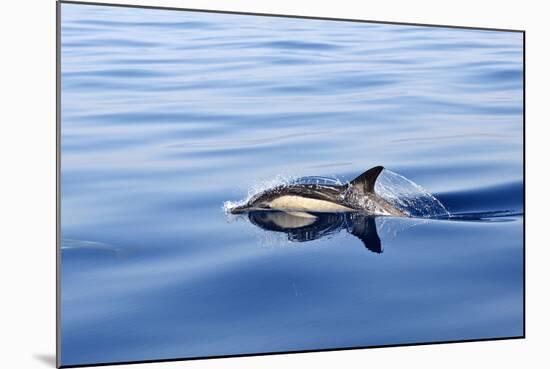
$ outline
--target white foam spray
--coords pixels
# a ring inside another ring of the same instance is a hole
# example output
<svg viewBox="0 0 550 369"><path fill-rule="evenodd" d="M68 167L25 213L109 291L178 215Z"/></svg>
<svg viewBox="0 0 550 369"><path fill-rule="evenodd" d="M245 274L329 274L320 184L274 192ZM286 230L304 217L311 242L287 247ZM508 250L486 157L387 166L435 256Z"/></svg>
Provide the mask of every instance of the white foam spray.
<svg viewBox="0 0 550 369"><path fill-rule="evenodd" d="M407 178L386 168L379 177L375 185L375 191L378 195L391 203L391 204L414 217L428 218L439 217L450 217L451 215L442 203L433 195L419 185Z"/></svg>

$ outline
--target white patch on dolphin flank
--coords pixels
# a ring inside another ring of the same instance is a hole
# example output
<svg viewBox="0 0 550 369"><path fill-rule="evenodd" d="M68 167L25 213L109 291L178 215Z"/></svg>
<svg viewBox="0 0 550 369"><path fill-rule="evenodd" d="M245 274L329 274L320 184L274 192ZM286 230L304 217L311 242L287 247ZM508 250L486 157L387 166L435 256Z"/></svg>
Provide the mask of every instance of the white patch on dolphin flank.
<svg viewBox="0 0 550 369"><path fill-rule="evenodd" d="M270 206L272 210L294 211L303 212L341 212L354 211L351 208L327 201L297 196L288 195L279 197L271 201Z"/></svg>

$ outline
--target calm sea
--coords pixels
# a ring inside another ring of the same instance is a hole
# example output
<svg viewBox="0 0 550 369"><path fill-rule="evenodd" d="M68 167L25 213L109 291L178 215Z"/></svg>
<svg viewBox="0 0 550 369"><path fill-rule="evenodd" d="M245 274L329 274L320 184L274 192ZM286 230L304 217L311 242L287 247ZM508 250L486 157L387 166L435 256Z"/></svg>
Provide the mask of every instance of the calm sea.
<svg viewBox="0 0 550 369"><path fill-rule="evenodd" d="M523 226L522 33L392 25L62 4L61 229L61 360L63 365L319 349L517 336L523 335ZM224 201L236 201L276 178L329 175L348 181L374 165L382 165L431 191L452 214L451 220L375 218L382 253L371 251L344 227L310 237L260 227L245 217L227 217L223 210Z"/></svg>

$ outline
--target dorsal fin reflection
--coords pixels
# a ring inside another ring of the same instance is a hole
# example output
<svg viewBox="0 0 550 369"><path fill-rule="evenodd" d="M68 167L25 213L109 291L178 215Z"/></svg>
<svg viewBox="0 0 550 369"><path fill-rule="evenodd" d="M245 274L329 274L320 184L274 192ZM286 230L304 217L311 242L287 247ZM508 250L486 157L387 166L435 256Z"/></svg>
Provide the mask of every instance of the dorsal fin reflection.
<svg viewBox="0 0 550 369"><path fill-rule="evenodd" d="M290 213L278 211L250 211L247 216L251 223L267 231L282 232L287 234L289 240L295 242L305 242L317 239L345 230L362 241L365 247L371 251L377 253L381 253L383 249L376 227L376 222L374 217L358 213L318 213L314 214L295 212Z"/></svg>

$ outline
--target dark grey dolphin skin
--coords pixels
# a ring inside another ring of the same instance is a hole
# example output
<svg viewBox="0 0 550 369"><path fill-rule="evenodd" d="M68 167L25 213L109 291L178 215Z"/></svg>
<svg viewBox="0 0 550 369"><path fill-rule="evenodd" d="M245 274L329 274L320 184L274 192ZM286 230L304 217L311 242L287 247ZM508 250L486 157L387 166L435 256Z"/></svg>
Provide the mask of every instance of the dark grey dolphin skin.
<svg viewBox="0 0 550 369"><path fill-rule="evenodd" d="M299 213L326 213L359 212L372 215L383 215L403 217L408 215L377 195L374 190L376 180L384 168L381 165L368 170L350 182L344 185L310 184L297 184L283 185L272 188L253 196L246 204L234 208L229 211L234 214L251 211L270 210Z"/></svg>
<svg viewBox="0 0 550 369"><path fill-rule="evenodd" d="M316 240L344 230L361 240L365 248L375 253L382 253L382 244L377 232L375 217L359 213L319 213L314 217L304 217L280 211L251 211L247 214L250 222L260 228L269 231L285 233L290 241L295 242L306 242Z"/></svg>

